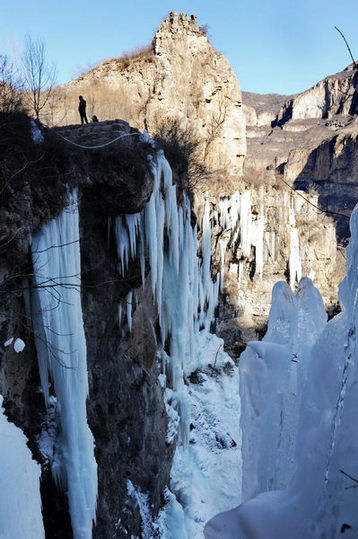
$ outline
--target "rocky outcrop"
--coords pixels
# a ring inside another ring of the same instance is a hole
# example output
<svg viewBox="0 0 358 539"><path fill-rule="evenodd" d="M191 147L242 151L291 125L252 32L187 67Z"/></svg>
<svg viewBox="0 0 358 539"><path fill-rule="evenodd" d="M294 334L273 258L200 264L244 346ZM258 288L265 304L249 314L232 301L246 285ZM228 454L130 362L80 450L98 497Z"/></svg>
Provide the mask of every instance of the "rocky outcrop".
<svg viewBox="0 0 358 539"><path fill-rule="evenodd" d="M151 136L168 131L176 124L193 140L199 141L200 154L207 164L216 169L230 170L232 174L241 174L246 149L245 126L240 89L233 71L224 57L211 46L202 27L198 28L195 16L178 15L174 12L164 20L155 34L151 46L146 50L125 58L109 60L58 90L57 102L61 104L50 112L48 122L63 123L77 123L79 119L77 109L78 95L83 94L87 101L88 115L96 114L100 120L122 118L141 130L146 129Z"/></svg>
<svg viewBox="0 0 358 539"><path fill-rule="evenodd" d="M3 204L1 225L0 304L0 392L3 396L7 417L25 432L34 456L43 466L42 482L43 510L46 533L51 537L68 538L72 536L66 497L54 484L49 463L38 442L42 430L47 429L51 419L45 408L43 396L39 390L40 383L29 304L32 270L29 254L29 237L35 228L59 214L66 203L66 185L77 186L81 200L81 241L83 312L87 341L90 395L88 406L88 422L96 440L96 458L99 470L99 496L95 537L121 537L126 533L141 536L141 522L137 500L128 496L128 479L141 491L151 493L148 502L155 514L163 502L164 488L168 483L174 445L168 446L165 441L167 421L156 356L155 320L157 315L150 292L141 291L140 264L131 264L130 277L119 279L113 217L122 212L138 212L143 208L153 188L153 177L147 157L153 154L152 147L135 136L124 137L124 146L119 140L115 149L89 150L78 148L64 141L59 135L80 145L102 145L116 136L139 134L124 122L115 123L63 130L47 134L40 149L27 138L28 149L24 144L20 156L12 151L12 163L3 152L2 182ZM128 291L138 286L137 300L142 309L133 309L133 333L119 328L118 304L126 308ZM38 163L36 182L30 182L33 173L20 160L28 151ZM16 351L12 343L5 345L11 337L25 341L24 351ZM11 175L10 163L18 172L15 181L7 183L5 174ZM62 162L62 175L56 164ZM30 125L24 121L25 134Z"/></svg>
<svg viewBox="0 0 358 539"><path fill-rule="evenodd" d="M358 64L352 64L343 71L327 77L318 83L312 88L294 96L282 106L273 124L280 126L290 120L298 120L314 118L331 118L336 115L353 115L358 113Z"/></svg>
<svg viewBox="0 0 358 539"><path fill-rule="evenodd" d="M291 96L276 94L260 94L242 91L242 95L244 112L247 126L261 126L266 125L270 126L272 122L276 119L282 106L291 98Z"/></svg>

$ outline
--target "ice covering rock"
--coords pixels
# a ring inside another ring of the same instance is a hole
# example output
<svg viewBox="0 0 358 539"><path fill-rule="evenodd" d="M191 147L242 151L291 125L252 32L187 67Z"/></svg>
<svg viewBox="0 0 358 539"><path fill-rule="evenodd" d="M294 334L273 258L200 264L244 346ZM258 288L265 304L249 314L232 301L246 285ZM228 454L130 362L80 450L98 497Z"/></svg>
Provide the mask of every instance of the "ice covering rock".
<svg viewBox="0 0 358 539"><path fill-rule="evenodd" d="M40 539L45 537L41 509L40 480L41 470L40 465L33 460L31 453L27 446L27 439L21 430L7 420L2 407L4 397L0 396L0 518L0 537L6 539Z"/></svg>
<svg viewBox="0 0 358 539"><path fill-rule="evenodd" d="M67 491L72 526L75 539L90 539L92 535L92 522L95 518L97 490L97 468L94 456L94 444L92 435L87 424L86 411L86 400L88 392L86 345L83 324L80 292L81 280L77 194L75 190L69 197L68 205L57 218L45 224L33 235L31 248L34 272L33 305L34 330L42 388L47 406L49 404L51 381L57 401L60 435L57 441L57 453L52 465L52 472L58 484Z"/></svg>
<svg viewBox="0 0 358 539"><path fill-rule="evenodd" d="M213 334L202 332L198 336L197 350L218 370L206 369L197 373L192 382L188 382L191 412L190 442L187 448L177 445L172 468L170 490L166 494L166 504L157 521L160 527L160 539L202 539L205 522L217 512L219 508L223 511L236 505L240 499L241 455L240 410L240 399L238 391L238 369L223 349L223 341ZM230 367L226 373L220 371L224 365Z"/></svg>
<svg viewBox="0 0 358 539"><path fill-rule="evenodd" d="M233 537L263 539L315 537L339 537L343 532L345 537L357 537L358 517L355 492L358 476L358 437L355 421L358 404L358 372L356 338L358 319L357 300L358 278L358 206L351 216L351 238L348 248L347 274L340 287L340 301L343 311L327 324L318 338L316 320L321 311L317 292L305 285L304 295L307 299L303 311L298 310L298 329L296 342L298 351L302 350L309 359L303 367L305 384L299 410L297 443L294 456L296 464L292 479L288 485L277 485L272 482L272 487L281 489L262 493L231 511L219 514L207 524L205 535L207 539L217 537L224 539ZM260 477L256 480L257 491L261 489L264 479ZM267 449L265 457L272 461L272 447ZM288 464L284 461L277 467L282 473ZM306 312L312 313L307 324L304 319ZM271 408L271 401L266 401L265 405ZM273 360L270 352L268 360ZM266 378L271 379L269 371Z"/></svg>

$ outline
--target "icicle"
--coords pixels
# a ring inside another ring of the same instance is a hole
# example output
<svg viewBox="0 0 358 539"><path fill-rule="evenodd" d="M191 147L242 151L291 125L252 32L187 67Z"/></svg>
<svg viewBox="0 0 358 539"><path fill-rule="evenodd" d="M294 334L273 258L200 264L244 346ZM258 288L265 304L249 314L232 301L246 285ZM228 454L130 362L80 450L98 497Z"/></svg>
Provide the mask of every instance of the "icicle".
<svg viewBox="0 0 358 539"><path fill-rule="evenodd" d="M210 212L210 206L208 198L206 199L203 218L202 223L202 269L203 277L202 281L203 287L203 301L209 298L209 290L211 282L210 266L211 256L211 235ZM202 307L204 306L202 302Z"/></svg>
<svg viewBox="0 0 358 539"><path fill-rule="evenodd" d="M69 204L57 218L45 224L32 238L32 257L34 270L33 309L34 331L43 393L47 404L49 400L49 374L54 382L54 390L57 398L61 433L58 443L60 453L58 466L52 468L55 478L67 491L73 532L76 539L90 539L92 535L92 522L95 518L97 491L97 468L94 456L93 437L87 425L86 410L86 400L88 389L85 336L83 326L80 291L81 279L77 194L75 190L69 197Z"/></svg>
<svg viewBox="0 0 358 539"><path fill-rule="evenodd" d="M133 260L136 255L136 250L137 236L140 229L141 220L141 216L140 212L135 214L126 214L125 219L129 235L130 253Z"/></svg>
<svg viewBox="0 0 358 539"><path fill-rule="evenodd" d="M240 208L240 195L237 191L232 195L231 200L230 218L232 231L234 233L238 221Z"/></svg>
<svg viewBox="0 0 358 539"><path fill-rule="evenodd" d="M264 237L265 225L264 214L263 193L264 188L261 184L259 194L260 192L260 212L259 217L257 222L256 237L255 243L256 249L256 273L260 275L260 279L262 279L263 272L264 256Z"/></svg>
<svg viewBox="0 0 358 539"><path fill-rule="evenodd" d="M128 233L122 221L122 217L116 217L116 229L117 247L117 251L120 264L120 275L124 276L126 270L127 270L129 259L129 253L130 249Z"/></svg>
<svg viewBox="0 0 358 539"><path fill-rule="evenodd" d="M221 261L220 282L220 292L223 292L224 282L225 261L225 254L228 241L228 239L220 239L219 241L220 249Z"/></svg>
<svg viewBox="0 0 358 539"><path fill-rule="evenodd" d="M218 212L220 221L219 222L220 225L224 230L228 228L229 225L228 220L229 219L228 206L229 198L227 197L221 197L218 203Z"/></svg>
<svg viewBox="0 0 358 539"><path fill-rule="evenodd" d="M204 326L208 332L218 299L219 281L212 283L210 267L211 259L211 233L209 200L206 202L202 227L202 251L203 255L201 263L198 257L197 227L191 225L191 208L189 199L184 192L181 206L177 204L176 186L172 184L172 172L161 150L157 154L157 162L150 161L154 178L154 188L149 201L143 211L142 216L117 218L117 249L122 269L126 267L129 250L133 257L136 235L139 235L139 254L143 286L145 273L145 252L148 252L152 284L152 290L158 309L161 342L158 353L163 359L163 371L169 370L173 386L173 398L177 412L180 417L180 437L185 445L188 440L190 417L187 390L183 380L184 372L190 373L192 368L196 368L195 334ZM127 317L129 330L131 331L131 295L127 294ZM170 355L165 354L163 347L170 335Z"/></svg>
<svg viewBox="0 0 358 539"><path fill-rule="evenodd" d="M132 329L132 302L133 292L131 291L129 291L126 297L126 306L127 320L129 332L131 333Z"/></svg>
<svg viewBox="0 0 358 539"><path fill-rule="evenodd" d="M244 256L248 258L251 254L251 236L252 232L251 199L251 193L248 189L241 195L240 212L240 230L241 248Z"/></svg>

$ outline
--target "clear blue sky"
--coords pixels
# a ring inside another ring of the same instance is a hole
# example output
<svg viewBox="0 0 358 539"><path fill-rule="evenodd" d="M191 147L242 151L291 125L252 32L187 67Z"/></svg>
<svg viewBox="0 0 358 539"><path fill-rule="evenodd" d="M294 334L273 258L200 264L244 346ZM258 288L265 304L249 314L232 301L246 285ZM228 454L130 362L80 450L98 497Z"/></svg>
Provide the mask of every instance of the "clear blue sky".
<svg viewBox="0 0 358 539"><path fill-rule="evenodd" d="M346 36L354 56L358 61L358 0L157 0L86 0L0 0L0 52L20 51L26 34L43 39L47 46L47 56L57 64L59 83L66 82L78 74L79 70L95 64L104 59L121 55L123 51L149 43L162 18L171 11L197 14L199 24L207 24L213 45L225 55L233 68L242 89L262 93L275 92L285 94L295 93L307 89L327 75L339 71L351 62L348 52L342 39L333 27L338 26Z"/></svg>

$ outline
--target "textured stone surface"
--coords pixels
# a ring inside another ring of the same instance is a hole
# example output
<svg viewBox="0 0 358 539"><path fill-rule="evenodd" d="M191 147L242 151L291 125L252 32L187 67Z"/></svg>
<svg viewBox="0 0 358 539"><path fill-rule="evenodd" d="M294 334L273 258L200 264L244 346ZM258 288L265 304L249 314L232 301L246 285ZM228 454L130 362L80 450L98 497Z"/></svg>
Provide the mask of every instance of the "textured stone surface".
<svg viewBox="0 0 358 539"><path fill-rule="evenodd" d="M249 108L247 134L248 151L245 163L245 176L249 181L254 179L268 183L287 183L295 188L308 190L311 186L319 192L318 202L320 209L331 212L337 226L337 237L340 243L345 244L349 236L348 217L358 199L357 183L358 177L357 161L358 111L357 107L358 93L358 69L351 65L343 71L326 78L307 91L290 97L283 105L278 96L263 96L247 93L247 102ZM250 109L254 107L254 115Z"/></svg>
<svg viewBox="0 0 358 539"><path fill-rule="evenodd" d="M235 188L241 193L250 190L252 221L253 225L250 243L250 255L245 254L241 247L241 232L238 236L230 225L225 228L220 221L218 214L218 196L209 192L209 198L211 203L212 233L212 252L215 270L219 271L221 266L220 241L226 241L224 290L220 297L215 332L225 340L226 350L236 359L245 347L246 342L259 339L265 328L270 307L272 287L279 280L290 281L289 264L291 248L290 239L293 228L297 228L299 239L299 247L302 276L310 276L322 294L327 310L332 311L336 308L338 285L343 275L345 259L343 254L337 251L336 232L334 221L317 212L318 194L297 193L289 189L270 185L254 186L239 182ZM254 231L261 215L263 219L263 270L262 279L258 271L258 261L257 250L259 246ZM199 215L203 212L204 199L195 197L196 210ZM232 197L226 196L229 212L232 205ZM290 211L294 213L294 223L290 217Z"/></svg>
<svg viewBox="0 0 358 539"><path fill-rule="evenodd" d="M120 118L128 121L140 130L146 129L152 137L163 127L176 123L184 130L189 130L194 138L199 139L201 156L213 167L230 169L233 174L241 174L246 149L245 122L242 107L241 93L234 73L225 58L211 46L202 27L198 28L195 15L190 18L183 14L172 13L162 23L153 38L152 46L145 51L129 58L108 60L59 90L58 100L60 107L51 111L52 119L57 123L76 123L80 120L77 110L78 95L82 94L87 99L88 115L96 114L100 120Z"/></svg>
<svg viewBox="0 0 358 539"><path fill-rule="evenodd" d="M54 484L48 464L39 451L36 439L47 416L40 386L31 320L25 308L23 291L29 287L23 277L33 273L29 259L28 235L44 221L56 217L64 206L66 198L66 183L75 179L81 202L81 242L83 311L87 341L90 395L88 406L88 421L96 440L96 456L99 467L99 488L98 517L94 537L122 537L127 534L137 536L141 535L141 519L136 501L127 494L127 479L144 493L148 493L152 511L156 514L162 501L164 486L168 484L173 446L166 446L165 439L167 421L161 388L158 381L155 326L156 312L152 304L151 293L142 293L139 267L134 265L125 280L118 278L113 216L121 212L135 213L141 210L151 194L153 178L149 170L147 155L153 151L151 147L138 141L138 137L129 137L126 145L101 152L80 149L73 154L65 142L61 150L68 161L69 169L53 181L44 175L29 185L32 176L19 174L15 193L13 183L5 193L1 225L1 247L5 247L0 262L0 388L8 417L26 433L34 456L43 466L42 483L44 518L47 536L59 539L69 539L71 532L66 497ZM92 125L61 130L62 135L80 144L92 145L102 144L119 134L136 132L126 124L113 122L103 125ZM122 335L118 321L118 304L126 305L126 294L137 285L139 289L133 311L133 338L126 329ZM12 347L3 345L11 337L22 338L26 345L23 352L16 354ZM58 147L44 146L41 153L47 152L46 162L56 162ZM46 197L46 188L52 187L51 197ZM18 162L15 169L21 169Z"/></svg>

